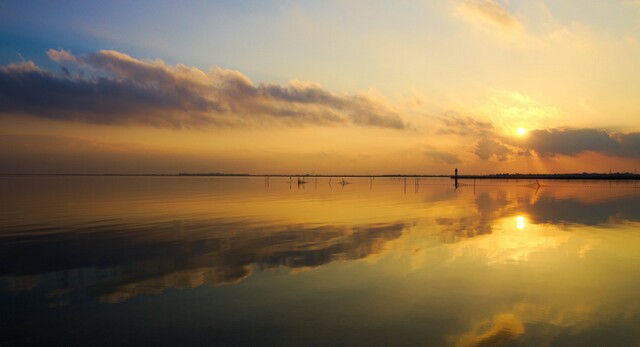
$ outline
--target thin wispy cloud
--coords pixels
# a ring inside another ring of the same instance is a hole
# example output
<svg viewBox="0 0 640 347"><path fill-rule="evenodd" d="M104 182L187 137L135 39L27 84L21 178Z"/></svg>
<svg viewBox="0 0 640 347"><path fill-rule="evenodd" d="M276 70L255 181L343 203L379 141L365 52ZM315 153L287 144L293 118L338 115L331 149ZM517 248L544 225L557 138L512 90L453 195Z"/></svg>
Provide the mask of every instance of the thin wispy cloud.
<svg viewBox="0 0 640 347"><path fill-rule="evenodd" d="M461 0L457 7L458 12L467 20L474 23L479 23L492 26L496 28L508 31L520 31L524 27L518 18L507 10L503 4L495 0Z"/></svg>
<svg viewBox="0 0 640 347"><path fill-rule="evenodd" d="M457 154L433 148L431 146L427 146L427 147L424 151L425 156L426 156L438 162L439 162L451 165L463 162Z"/></svg>
<svg viewBox="0 0 640 347"><path fill-rule="evenodd" d="M309 125L335 126L351 124L384 128L403 129L408 126L396 110L383 100L363 94L351 94L332 92L312 82L292 81L287 85L253 83L250 78L239 71L215 67L207 71L181 64L171 66L161 60L143 61L117 51L102 50L88 55L76 56L67 51L51 49L46 53L51 60L61 63L62 75L42 70L31 61L0 67L0 114L21 114L46 118L102 124L138 124L162 127L189 128L208 126L239 126L275 124L296 126Z"/></svg>
<svg viewBox="0 0 640 347"><path fill-rule="evenodd" d="M436 134L441 135L477 136L487 134L491 134L495 131L495 127L491 122L479 120L472 117L459 115L454 112L450 112L447 115L435 117L442 122L442 125L437 129Z"/></svg>
<svg viewBox="0 0 640 347"><path fill-rule="evenodd" d="M69 51L62 49L57 50L55 49L50 49L46 52L48 57L52 60L57 62L64 61L76 61L76 58Z"/></svg>
<svg viewBox="0 0 640 347"><path fill-rule="evenodd" d="M499 141L489 138L482 138L477 142L475 147L474 152L480 159L487 160L493 159L499 161L506 161L510 159L514 153L512 149L503 144Z"/></svg>
<svg viewBox="0 0 640 347"><path fill-rule="evenodd" d="M640 0L626 0L625 3L633 5L638 7L639 9L640 7Z"/></svg>

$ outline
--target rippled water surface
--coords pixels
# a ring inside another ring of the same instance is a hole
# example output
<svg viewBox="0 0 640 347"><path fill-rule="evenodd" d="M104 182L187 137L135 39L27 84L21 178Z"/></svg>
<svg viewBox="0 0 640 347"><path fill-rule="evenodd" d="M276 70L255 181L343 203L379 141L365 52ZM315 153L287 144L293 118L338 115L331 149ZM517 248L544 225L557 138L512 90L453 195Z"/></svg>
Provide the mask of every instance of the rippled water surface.
<svg viewBox="0 0 640 347"><path fill-rule="evenodd" d="M339 184L341 178L307 178L307 184L290 183L288 178L234 177L0 177L0 345L144 345L303 345L564 346L640 345L640 184L636 182L540 181L541 186L526 180L461 182L456 190L450 179L345 178L350 184Z"/></svg>

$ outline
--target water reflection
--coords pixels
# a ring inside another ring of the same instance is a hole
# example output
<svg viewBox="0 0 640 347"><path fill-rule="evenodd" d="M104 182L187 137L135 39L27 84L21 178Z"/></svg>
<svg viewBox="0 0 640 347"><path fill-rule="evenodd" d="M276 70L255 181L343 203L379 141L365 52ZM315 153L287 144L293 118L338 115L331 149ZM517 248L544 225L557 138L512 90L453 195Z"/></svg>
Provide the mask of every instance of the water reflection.
<svg viewBox="0 0 640 347"><path fill-rule="evenodd" d="M617 345L632 345L640 341L640 308L635 296L640 287L636 274L640 271L640 191L625 183L549 183L535 190L525 182L491 182L473 187L462 182L455 191L448 180L420 180L420 189L405 191L404 180L352 179L339 190L322 180L290 191L288 178L270 178L267 183L261 178L204 179L200 178L1 178L0 199L0 304L14 314L1 316L0 335L32 342L27 326L58 336L45 342L69 342L46 326L56 313L71 321L83 320L82 310L100 316L102 325L122 330L135 329L137 334L159 334L148 325L171 325L178 342L248 345L269 341L273 344L331 344L354 345L422 344L468 346L608 344L614 336ZM127 328L106 314L114 311L121 317L134 308L155 311L162 307L166 314L149 316L146 324L129 321ZM174 312L198 313L199 319L186 322L170 318ZM248 326L259 327L244 335L238 332ZM93 325L86 334L101 333ZM35 323L32 317L46 317Z"/></svg>
<svg viewBox="0 0 640 347"><path fill-rule="evenodd" d="M408 225L404 223L377 224L352 226L308 225L279 225L244 221L212 220L185 223L181 221L139 225L122 223L102 225L98 227L68 226L62 233L51 233L37 229L37 236L16 234L4 237L0 246L0 278L4 278L8 290L32 289L40 285L47 290L45 296L69 302L82 291L98 295L101 301L115 303L139 294L157 294L168 288L192 288L207 284L211 286L238 283L252 273L254 264L259 270L283 266L292 269L314 268L334 261L360 259L382 251L386 242L400 237Z"/></svg>
<svg viewBox="0 0 640 347"><path fill-rule="evenodd" d="M445 239L449 242L454 242L460 238L467 238L491 233L498 220L514 216L516 229L524 229L527 224L551 224L565 229L578 228L586 226L605 227L630 222L640 222L640 214L636 208L640 202L640 195L634 186L627 187L623 186L617 191L612 192L601 183L597 186L592 183L590 187L575 187L569 190L562 186L549 186L541 190L531 191L521 187L499 188L482 191L475 194L473 208L469 210L452 217L439 217L435 219L444 232ZM517 196L512 190L522 189Z"/></svg>
<svg viewBox="0 0 640 347"><path fill-rule="evenodd" d="M471 331L453 339L456 346L505 346L511 344L521 336L525 331L524 324L515 314L503 313L495 316L488 320L474 323Z"/></svg>

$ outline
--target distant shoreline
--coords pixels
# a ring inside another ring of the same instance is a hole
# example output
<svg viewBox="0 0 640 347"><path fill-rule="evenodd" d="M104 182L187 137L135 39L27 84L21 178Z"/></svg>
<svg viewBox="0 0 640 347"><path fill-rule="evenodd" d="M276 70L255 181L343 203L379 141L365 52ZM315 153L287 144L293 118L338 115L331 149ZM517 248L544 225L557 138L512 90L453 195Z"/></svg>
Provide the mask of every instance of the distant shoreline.
<svg viewBox="0 0 640 347"><path fill-rule="evenodd" d="M513 174L506 173L502 174L474 175L458 175L456 179L535 179L558 180L640 180L640 174L626 173L575 173L553 174L521 174L517 173ZM454 180L457 176L450 176Z"/></svg>
<svg viewBox="0 0 640 347"><path fill-rule="evenodd" d="M338 177L353 178L445 178L456 179L456 175L435 175L413 174L377 174L373 175L351 174L259 174L240 173L238 174L230 173L189 173L167 174L101 174L79 173L54 173L44 174L22 173L6 173L0 175L5 177L10 176L54 176L99 177L303 177L307 178L311 177L328 178ZM509 173L503 173L499 174L471 175L458 175L457 180L474 179L533 179L556 180L640 180L640 174L630 173L573 173L551 174L531 174Z"/></svg>

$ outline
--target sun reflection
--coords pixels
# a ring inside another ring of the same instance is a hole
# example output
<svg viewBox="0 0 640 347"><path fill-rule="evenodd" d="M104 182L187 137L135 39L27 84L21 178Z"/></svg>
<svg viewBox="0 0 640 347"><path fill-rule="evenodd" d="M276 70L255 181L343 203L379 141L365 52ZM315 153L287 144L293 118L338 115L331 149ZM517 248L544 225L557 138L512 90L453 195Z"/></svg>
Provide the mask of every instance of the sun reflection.
<svg viewBox="0 0 640 347"><path fill-rule="evenodd" d="M521 230L525 228L526 223L525 222L525 218L522 216L517 216L516 219L516 227Z"/></svg>

